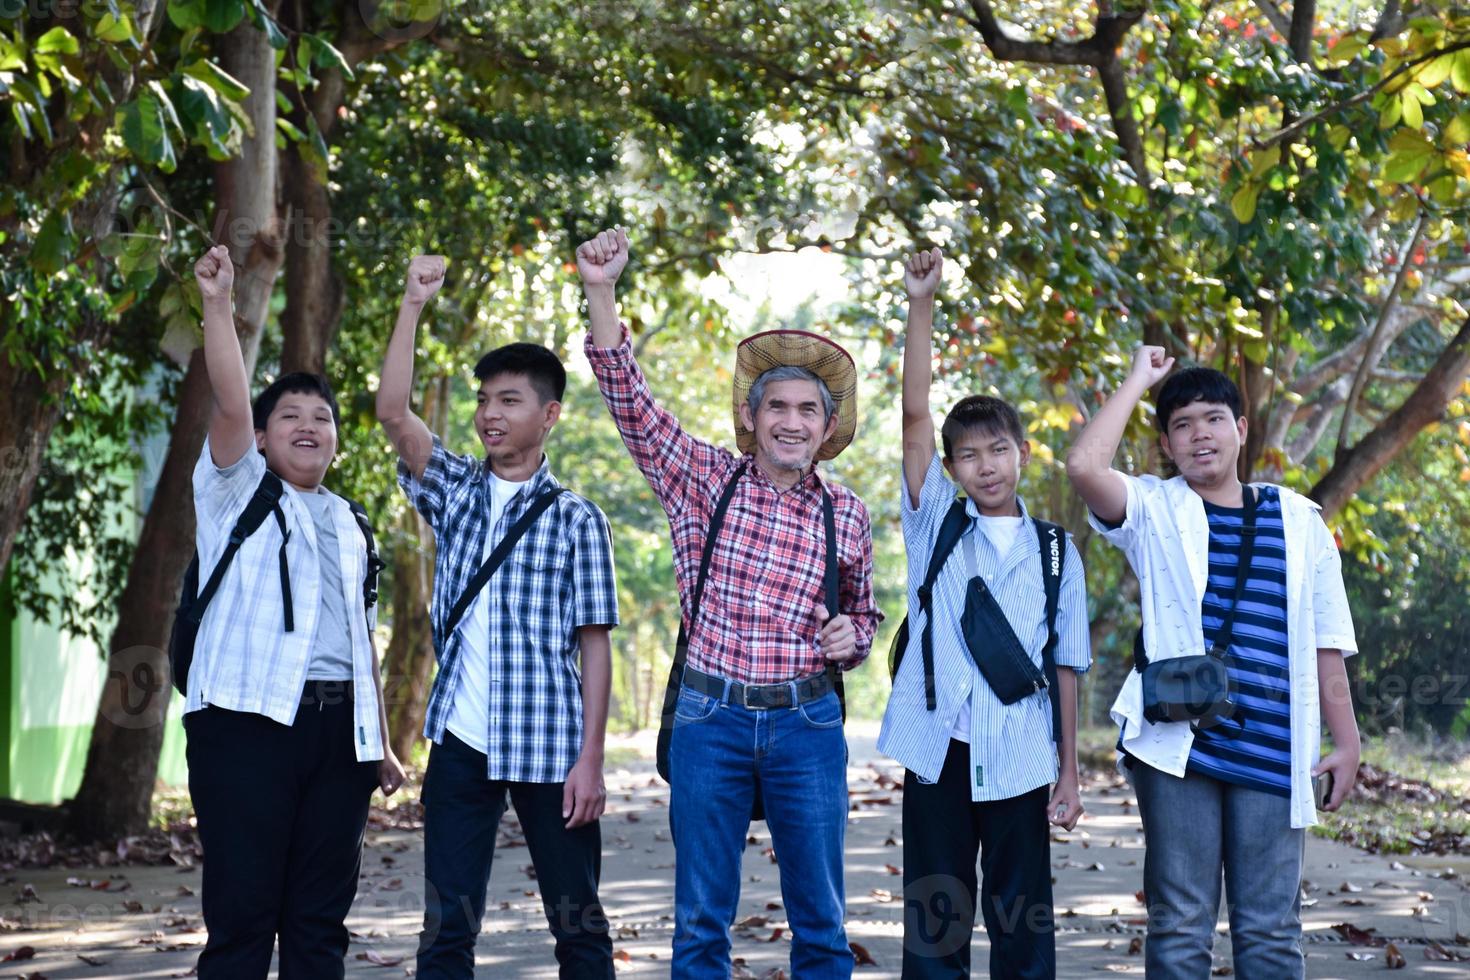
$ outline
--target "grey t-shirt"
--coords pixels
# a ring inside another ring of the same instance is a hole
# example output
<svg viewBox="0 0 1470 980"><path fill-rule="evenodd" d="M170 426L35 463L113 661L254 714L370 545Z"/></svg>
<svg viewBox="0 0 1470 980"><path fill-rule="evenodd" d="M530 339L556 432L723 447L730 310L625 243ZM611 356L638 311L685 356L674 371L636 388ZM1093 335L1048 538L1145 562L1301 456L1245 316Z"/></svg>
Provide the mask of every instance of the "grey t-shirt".
<svg viewBox="0 0 1470 980"><path fill-rule="evenodd" d="M344 592L335 524L332 515L332 499L326 492L301 494L312 514L315 526L321 577L321 606L307 674L307 680L350 680L354 677L347 607Z"/></svg>

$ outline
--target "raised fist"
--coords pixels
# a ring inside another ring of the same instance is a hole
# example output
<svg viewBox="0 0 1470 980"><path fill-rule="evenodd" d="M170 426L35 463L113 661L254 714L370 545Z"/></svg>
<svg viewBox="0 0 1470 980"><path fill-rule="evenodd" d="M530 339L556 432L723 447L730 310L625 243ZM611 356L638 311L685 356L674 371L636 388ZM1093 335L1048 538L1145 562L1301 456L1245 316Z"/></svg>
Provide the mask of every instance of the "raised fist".
<svg viewBox="0 0 1470 980"><path fill-rule="evenodd" d="M1131 371L1132 376L1144 380L1146 387L1151 387L1166 377L1174 366L1175 358L1167 356L1164 347L1144 345L1136 351Z"/></svg>
<svg viewBox="0 0 1470 980"><path fill-rule="evenodd" d="M905 261L904 285L909 299L922 299L934 296L939 285L942 268L942 252L936 247L910 255Z"/></svg>
<svg viewBox="0 0 1470 980"><path fill-rule="evenodd" d="M194 268L196 279L200 288L202 298L207 299L230 298L233 281L233 266L227 247L217 245L209 249L196 263Z"/></svg>
<svg viewBox="0 0 1470 980"><path fill-rule="evenodd" d="M628 239L624 231L619 228L606 230L579 246L576 252L578 272L585 286L609 286L614 285L627 263L629 255Z"/></svg>
<svg viewBox="0 0 1470 980"><path fill-rule="evenodd" d="M411 261L407 272L404 297L407 301L418 304L425 304L443 285L446 269L445 257L433 255L417 255Z"/></svg>

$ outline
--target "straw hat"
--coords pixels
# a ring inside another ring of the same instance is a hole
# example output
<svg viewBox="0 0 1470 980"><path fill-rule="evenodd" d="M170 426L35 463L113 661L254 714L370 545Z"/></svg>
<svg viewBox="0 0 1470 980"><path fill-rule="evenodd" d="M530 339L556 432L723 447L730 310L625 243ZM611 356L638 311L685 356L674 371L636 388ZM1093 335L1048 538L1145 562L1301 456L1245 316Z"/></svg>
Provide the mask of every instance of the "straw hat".
<svg viewBox="0 0 1470 980"><path fill-rule="evenodd" d="M751 387L761 374L779 366L794 366L808 369L825 383L835 402L837 426L832 436L824 442L815 455L816 460L832 459L845 449L855 435L857 371L851 356L841 347L827 338L811 332L786 329L766 331L747 338L738 345L733 386L733 414L737 446L742 453L753 453L756 448L755 434L742 425L739 409L747 400Z"/></svg>

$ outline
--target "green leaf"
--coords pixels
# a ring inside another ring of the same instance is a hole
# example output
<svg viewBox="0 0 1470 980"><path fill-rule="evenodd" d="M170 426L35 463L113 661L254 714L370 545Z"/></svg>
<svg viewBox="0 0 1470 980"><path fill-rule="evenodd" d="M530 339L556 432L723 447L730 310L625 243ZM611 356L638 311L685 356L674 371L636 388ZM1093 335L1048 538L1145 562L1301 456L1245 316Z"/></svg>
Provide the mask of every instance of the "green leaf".
<svg viewBox="0 0 1470 980"><path fill-rule="evenodd" d="M1406 89L1401 95L1399 102L1402 108L1402 119L1405 125L1417 129L1423 126L1423 117L1421 104L1415 95Z"/></svg>
<svg viewBox="0 0 1470 980"><path fill-rule="evenodd" d="M64 268L69 258L72 246L72 238L69 219L65 212L58 210L50 213L43 222L34 242L30 259L32 267L42 275L54 275Z"/></svg>
<svg viewBox="0 0 1470 980"><path fill-rule="evenodd" d="M252 23L267 34L269 43L274 49L282 50L287 47L289 40L263 5L262 0L251 0L252 5L250 14Z"/></svg>
<svg viewBox="0 0 1470 980"><path fill-rule="evenodd" d="M245 5L239 0L204 0L204 13L202 26L214 33L227 33L239 25L246 15Z"/></svg>
<svg viewBox="0 0 1470 980"><path fill-rule="evenodd" d="M1454 64L1451 71L1451 78L1452 84L1456 91L1465 94L1470 94L1470 50L1463 50L1456 54Z"/></svg>
<svg viewBox="0 0 1470 980"><path fill-rule="evenodd" d="M247 87L212 62L206 59L199 59L187 66L183 73L206 84L225 98L237 102L246 98L251 93Z"/></svg>
<svg viewBox="0 0 1470 980"><path fill-rule="evenodd" d="M167 13L171 22L181 30L186 30L202 28L204 21L204 0L168 0L167 7Z"/></svg>
<svg viewBox="0 0 1470 980"><path fill-rule="evenodd" d="M1443 141L1448 145L1458 145L1470 142L1470 112L1459 114L1446 125L1443 131Z"/></svg>
<svg viewBox="0 0 1470 980"><path fill-rule="evenodd" d="M304 35L310 42L313 52L312 62L318 67L325 68L334 68L340 70L346 78L350 80L354 78L354 73L341 52L322 36L318 35Z"/></svg>
<svg viewBox="0 0 1470 980"><path fill-rule="evenodd" d="M193 125L195 137L222 150L232 130L231 115L218 92L199 79L187 76L181 79L182 91L179 101L179 110Z"/></svg>
<svg viewBox="0 0 1470 980"><path fill-rule="evenodd" d="M174 150L168 135L166 114L151 89L145 89L136 99L127 103L118 110L115 122L127 147L139 160L158 167L166 172L172 172L176 165Z"/></svg>
<svg viewBox="0 0 1470 980"><path fill-rule="evenodd" d="M1389 182L1400 183L1412 182L1422 174L1435 155L1435 149L1419 132L1411 130L1400 130L1389 143L1390 153L1383 166L1382 179Z"/></svg>
<svg viewBox="0 0 1470 980"><path fill-rule="evenodd" d="M23 46L4 36L0 36L0 71L25 71L27 67Z"/></svg>
<svg viewBox="0 0 1470 980"><path fill-rule="evenodd" d="M1403 104L1400 98L1390 96L1385 103L1379 117L1378 124L1379 129L1388 129L1396 125L1403 116Z"/></svg>
<svg viewBox="0 0 1470 980"><path fill-rule="evenodd" d="M1454 64L1456 60L1455 53L1438 56L1424 64L1415 75L1415 81L1427 89L1433 88L1437 86L1450 76Z"/></svg>
<svg viewBox="0 0 1470 980"><path fill-rule="evenodd" d="M98 21L93 30L96 37L100 40L107 43L121 43L131 39L133 35L133 29L130 19L125 15L120 16L108 12Z"/></svg>
<svg viewBox="0 0 1470 980"><path fill-rule="evenodd" d="M58 26L51 29L39 37L32 47L32 53L36 56L43 54L59 56L76 55L80 53L80 46L78 40L63 27Z"/></svg>
<svg viewBox="0 0 1470 980"><path fill-rule="evenodd" d="M1326 63L1331 66L1339 66L1346 65L1364 51L1368 46L1366 38L1361 34L1354 34L1341 37L1335 45L1329 50L1325 59Z"/></svg>
<svg viewBox="0 0 1470 980"><path fill-rule="evenodd" d="M1275 167L1281 161L1282 151L1280 145L1262 150L1254 151L1249 154L1249 158L1251 166L1251 178L1258 178Z"/></svg>
<svg viewBox="0 0 1470 980"><path fill-rule="evenodd" d="M1261 191L1261 185L1246 182L1240 187L1232 198L1230 206L1233 214L1241 224L1249 224L1256 211L1258 197Z"/></svg>

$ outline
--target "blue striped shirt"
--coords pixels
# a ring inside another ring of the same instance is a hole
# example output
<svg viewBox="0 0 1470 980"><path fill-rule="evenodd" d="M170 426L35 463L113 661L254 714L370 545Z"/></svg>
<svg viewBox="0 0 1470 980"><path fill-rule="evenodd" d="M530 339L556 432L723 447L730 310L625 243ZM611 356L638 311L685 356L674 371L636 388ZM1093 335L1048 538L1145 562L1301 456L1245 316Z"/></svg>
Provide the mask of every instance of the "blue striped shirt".
<svg viewBox="0 0 1470 980"><path fill-rule="evenodd" d="M1242 786L1286 797L1291 795L1289 682L1285 543L1279 494L1273 486L1258 488L1257 533L1247 580L1232 631L1228 669L1236 688L1236 715L1232 721L1197 734L1191 749L1187 769ZM1244 509L1218 506L1204 502L1209 528L1209 578L1202 604L1202 619L1206 640L1213 642L1233 599L1241 546Z"/></svg>
<svg viewBox="0 0 1470 980"><path fill-rule="evenodd" d="M1058 762L1052 731L1049 693L1045 691L1004 706L986 683L966 648L960 624L969 577L963 542L950 554L935 584L932 603L936 709L927 711L920 644L924 620L917 597L942 522L957 493L937 453L931 462L917 508L912 507L906 487L902 488L902 521L908 564L909 645L895 680L878 741L878 749L903 764L922 781L936 782L943 766L957 716L967 701L970 709L970 782L973 802L1011 799L1057 780ZM1038 667L1048 637L1040 544L1033 522L1025 519L1006 555L1000 555L979 527L973 502L969 507L978 569L1017 636ZM1090 644L1083 569L1079 553L1068 536L1059 600L1057 665L1081 672L1090 666Z"/></svg>

